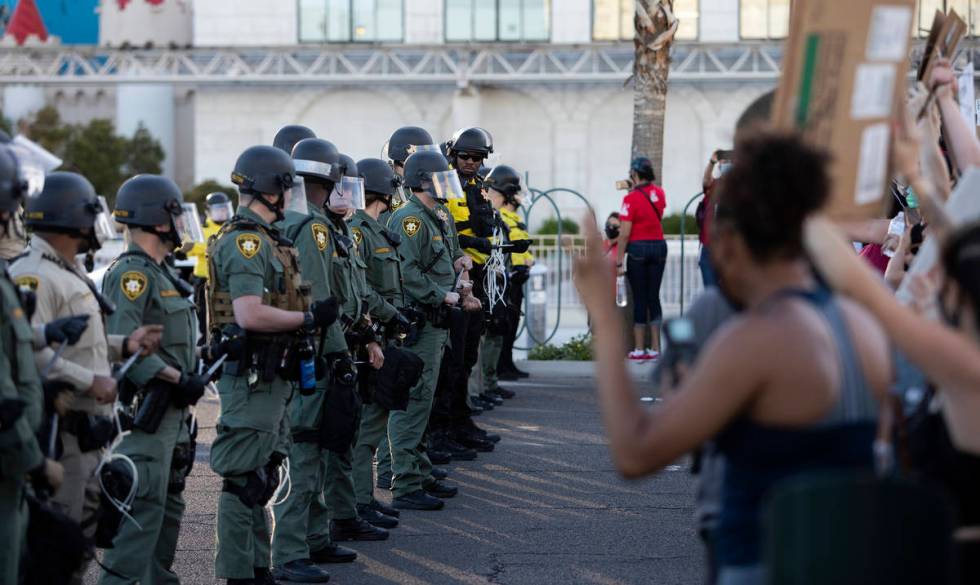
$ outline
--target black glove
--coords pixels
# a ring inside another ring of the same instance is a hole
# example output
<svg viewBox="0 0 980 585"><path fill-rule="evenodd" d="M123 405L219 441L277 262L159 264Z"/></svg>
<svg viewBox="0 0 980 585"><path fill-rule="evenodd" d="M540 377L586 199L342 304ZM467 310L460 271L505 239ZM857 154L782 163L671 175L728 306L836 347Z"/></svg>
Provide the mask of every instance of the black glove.
<svg viewBox="0 0 980 585"><path fill-rule="evenodd" d="M196 404L204 394L208 380L201 375L182 373L179 381L173 389L171 397L172 403L176 408L184 408L188 406Z"/></svg>
<svg viewBox="0 0 980 585"><path fill-rule="evenodd" d="M18 399L4 399L0 401L0 431L5 431L11 428L21 416L25 407L25 401Z"/></svg>
<svg viewBox="0 0 980 585"><path fill-rule="evenodd" d="M334 381L339 384L349 386L354 386L357 381L357 369L351 354L344 352L337 352L326 356L330 366Z"/></svg>
<svg viewBox="0 0 980 585"><path fill-rule="evenodd" d="M317 327L324 328L328 327L336 321L339 315L338 300L334 297L330 297L325 300L314 302L310 310L313 322Z"/></svg>
<svg viewBox="0 0 980 585"><path fill-rule="evenodd" d="M531 244L531 239L523 239L521 240L514 240L510 242L510 246L509 251L512 253L518 253L518 254L526 252L529 248Z"/></svg>
<svg viewBox="0 0 980 585"><path fill-rule="evenodd" d="M47 459L43 459L40 465L28 472L35 493L43 497L50 497L55 491L49 481L46 473Z"/></svg>
<svg viewBox="0 0 980 585"><path fill-rule="evenodd" d="M55 343L73 345L78 342L81 336L87 328L90 315L85 314L72 316L59 319L47 323L44 328L44 333L47 345L50 345Z"/></svg>
<svg viewBox="0 0 980 585"><path fill-rule="evenodd" d="M235 325L229 325L224 328L221 333L220 339L215 341L203 351L201 357L209 367L224 355L228 355L227 361L238 362L245 353L246 345L246 337L243 330ZM217 372L214 377L220 377Z"/></svg>

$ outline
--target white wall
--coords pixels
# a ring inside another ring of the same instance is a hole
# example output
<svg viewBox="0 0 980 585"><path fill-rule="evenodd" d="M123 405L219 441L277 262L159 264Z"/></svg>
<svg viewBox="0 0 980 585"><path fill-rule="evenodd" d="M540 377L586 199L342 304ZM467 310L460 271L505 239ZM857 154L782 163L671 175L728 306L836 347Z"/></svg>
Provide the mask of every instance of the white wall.
<svg viewBox="0 0 980 585"><path fill-rule="evenodd" d="M424 45L442 44L444 40L444 25L443 20L444 0L409 0L404 3L405 36L404 43Z"/></svg>
<svg viewBox="0 0 980 585"><path fill-rule="evenodd" d="M148 2L132 1L125 4L125 8L120 8L120 3L115 0L102 0L99 9L100 44L104 46L119 46L125 43L137 47L142 47L148 44L158 47L176 46L181 47L189 45L192 40L192 8L190 0L175 0L154 5ZM209 3L215 0L207 0L203 3Z"/></svg>
<svg viewBox="0 0 980 585"><path fill-rule="evenodd" d="M700 0L700 42L737 42L739 38L739 0Z"/></svg>
<svg viewBox="0 0 980 585"><path fill-rule="evenodd" d="M4 116L14 122L20 119L29 117L38 110L44 107L46 102L44 88L40 86L14 85L3 86L3 100L2 104Z"/></svg>
<svg viewBox="0 0 980 585"><path fill-rule="evenodd" d="M171 178L175 177L175 92L173 85L125 84L117 87L116 98L117 105L115 121L118 135L132 137L140 124L146 127L152 136L160 142L165 154L165 158L162 164L163 174Z"/></svg>
<svg viewBox="0 0 980 585"><path fill-rule="evenodd" d="M195 46L231 46L235 45L260 46L293 45L298 41L297 23L297 2L293 0L198 0L194 2L193 17L193 37Z"/></svg>
<svg viewBox="0 0 980 585"><path fill-rule="evenodd" d="M591 29L592 9L591 0L552 0L551 31L551 42L556 43L587 43L591 41Z"/></svg>
<svg viewBox="0 0 980 585"><path fill-rule="evenodd" d="M289 123L305 124L355 158L378 157L383 144L393 130L402 125L419 125L429 130L437 141L444 141L461 125L485 126L494 136L495 150L489 164L508 164L529 175L529 186L543 190L562 186L585 194L601 216L618 209L623 193L614 189L615 181L624 178L629 164L632 118L632 90L614 85L592 86L572 83L567 86L473 87L464 95L452 87L314 88L299 90L200 90L194 95L195 183L211 177L226 183L237 154L252 144L269 144L278 128ZM702 171L714 148L731 148L735 121L753 99L770 88L769 84L754 83L740 86L717 84L673 84L668 96L663 181L670 212L679 212L689 198L700 191ZM573 196L558 195L563 214L578 218L583 208ZM542 204L531 221L538 222L552 213Z"/></svg>

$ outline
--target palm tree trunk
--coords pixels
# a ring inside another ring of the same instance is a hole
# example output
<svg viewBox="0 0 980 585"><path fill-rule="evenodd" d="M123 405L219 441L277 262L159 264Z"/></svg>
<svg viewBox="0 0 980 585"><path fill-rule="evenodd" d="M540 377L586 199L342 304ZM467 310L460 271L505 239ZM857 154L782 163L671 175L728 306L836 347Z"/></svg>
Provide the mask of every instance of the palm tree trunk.
<svg viewBox="0 0 980 585"><path fill-rule="evenodd" d="M634 107L631 157L644 156L650 158L658 178L662 182L663 144L670 57L670 50L678 24L673 12L673 0L635 0L635 55L633 76L634 86Z"/></svg>

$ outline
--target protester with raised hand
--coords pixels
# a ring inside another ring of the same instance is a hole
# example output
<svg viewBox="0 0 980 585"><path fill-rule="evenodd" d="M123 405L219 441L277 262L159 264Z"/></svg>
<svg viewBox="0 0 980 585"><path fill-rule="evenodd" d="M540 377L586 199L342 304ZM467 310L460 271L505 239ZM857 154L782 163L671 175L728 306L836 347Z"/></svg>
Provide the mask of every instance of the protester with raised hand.
<svg viewBox="0 0 980 585"><path fill-rule="evenodd" d="M719 287L744 313L716 332L679 386L679 390L651 413L640 404L621 357L623 350L616 308L608 293L611 281L593 221L586 222L588 253L576 264L576 283L592 319L600 405L609 437L613 459L623 476L636 477L655 472L713 436L728 461L716 550L721 568L720 583L763 583L765 578L761 563L761 529L759 522L763 497L778 481L808 471L870 467L876 412L873 398L883 398L891 375L884 334L863 308L829 294L816 283L803 252L803 221L824 204L829 191L827 158L793 137L765 134L742 141L737 147L732 169L722 182L714 226L712 253L719 268ZM779 356L778 361L758 356Z"/></svg>
<svg viewBox="0 0 980 585"><path fill-rule="evenodd" d="M956 80L956 75L949 58L942 58L937 60L931 72L929 83L929 89L935 92L936 97L942 117L944 135L946 139L956 166L962 171L972 166L980 166L980 141L977 137L975 128L966 121L953 94L953 85Z"/></svg>

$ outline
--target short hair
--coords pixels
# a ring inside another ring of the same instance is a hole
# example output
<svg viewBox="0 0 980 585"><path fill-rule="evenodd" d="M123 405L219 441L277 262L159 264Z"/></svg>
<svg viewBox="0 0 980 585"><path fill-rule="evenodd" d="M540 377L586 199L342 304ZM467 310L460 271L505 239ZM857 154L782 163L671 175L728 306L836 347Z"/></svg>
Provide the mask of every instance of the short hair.
<svg viewBox="0 0 980 585"><path fill-rule="evenodd" d="M830 183L828 168L830 157L826 152L804 142L800 135L769 131L755 131L744 137L736 146L732 168L720 181L720 194L716 215L719 222L730 221L743 238L754 258L760 262L775 258L792 259L803 255L803 224L808 215L822 207L828 198Z"/></svg>
<svg viewBox="0 0 980 585"><path fill-rule="evenodd" d="M614 212L610 213L606 220L608 222L609 219L615 219L619 220L620 218L620 213L618 212Z"/></svg>

